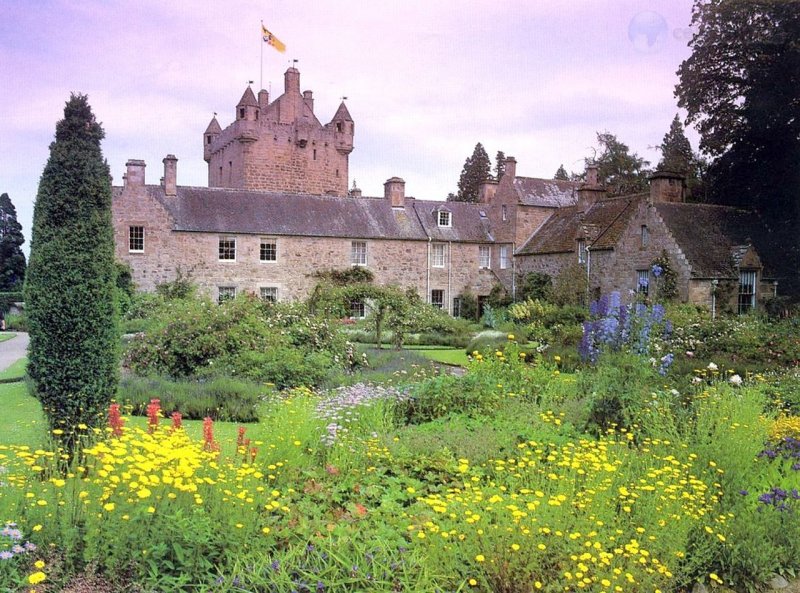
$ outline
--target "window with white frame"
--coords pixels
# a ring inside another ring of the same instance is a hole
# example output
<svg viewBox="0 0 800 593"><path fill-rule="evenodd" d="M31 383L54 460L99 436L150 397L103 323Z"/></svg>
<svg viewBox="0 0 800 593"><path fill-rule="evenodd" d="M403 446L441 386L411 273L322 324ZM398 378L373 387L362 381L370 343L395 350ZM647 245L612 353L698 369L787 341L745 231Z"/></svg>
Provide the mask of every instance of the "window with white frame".
<svg viewBox="0 0 800 593"><path fill-rule="evenodd" d="M641 229L641 247L647 247L649 244L649 230L647 226L642 224Z"/></svg>
<svg viewBox="0 0 800 593"><path fill-rule="evenodd" d="M431 292L431 304L435 307L440 308L438 309L443 309L444 303L444 290L438 289L432 289Z"/></svg>
<svg viewBox="0 0 800 593"><path fill-rule="evenodd" d="M219 261L236 261L236 238L223 236L219 238Z"/></svg>
<svg viewBox="0 0 800 593"><path fill-rule="evenodd" d="M587 258L586 253L586 241L583 239L579 239L577 242L577 249L578 263L582 264L585 263Z"/></svg>
<svg viewBox="0 0 800 593"><path fill-rule="evenodd" d="M144 252L144 226L129 226L129 252Z"/></svg>
<svg viewBox="0 0 800 593"><path fill-rule="evenodd" d="M507 269L509 266L509 257L508 255L509 251L507 245L501 245L500 248L500 269Z"/></svg>
<svg viewBox="0 0 800 593"><path fill-rule="evenodd" d="M453 302L452 313L453 317L460 317L461 315L461 298L459 297L455 297L454 299L453 297Z"/></svg>
<svg viewBox="0 0 800 593"><path fill-rule="evenodd" d="M444 210L440 210L438 213L438 227L451 227L451 212Z"/></svg>
<svg viewBox="0 0 800 593"><path fill-rule="evenodd" d="M363 266L367 266L367 243L364 241L353 241L351 245L351 265Z"/></svg>
<svg viewBox="0 0 800 593"><path fill-rule="evenodd" d="M432 266L434 267L441 268L445 267L446 259L446 245L443 243L433 243L432 246Z"/></svg>
<svg viewBox="0 0 800 593"><path fill-rule="evenodd" d="M738 296L738 314L746 313L755 309L756 303L756 290L757 272L754 270L741 270L740 274Z"/></svg>
<svg viewBox="0 0 800 593"><path fill-rule="evenodd" d="M236 295L236 286L219 286L218 289L218 303L222 303L226 301L234 299Z"/></svg>
<svg viewBox="0 0 800 593"><path fill-rule="evenodd" d="M636 291L646 297L649 293L649 276L650 272L648 268L644 270L637 270L637 286Z"/></svg>
<svg viewBox="0 0 800 593"><path fill-rule="evenodd" d="M354 300L350 302L350 318L357 319L362 319L366 317L366 310L365 301L358 299L360 300Z"/></svg>
<svg viewBox="0 0 800 593"><path fill-rule="evenodd" d="M486 245L480 245L479 248L479 268L484 269L490 269L491 265L491 247Z"/></svg>
<svg viewBox="0 0 800 593"><path fill-rule="evenodd" d="M260 297L262 301L274 303L278 302L278 288L274 286L261 286L260 289Z"/></svg>
<svg viewBox="0 0 800 593"><path fill-rule="evenodd" d="M270 238L262 237L260 241L260 261L265 262L277 262L277 240L274 238Z"/></svg>

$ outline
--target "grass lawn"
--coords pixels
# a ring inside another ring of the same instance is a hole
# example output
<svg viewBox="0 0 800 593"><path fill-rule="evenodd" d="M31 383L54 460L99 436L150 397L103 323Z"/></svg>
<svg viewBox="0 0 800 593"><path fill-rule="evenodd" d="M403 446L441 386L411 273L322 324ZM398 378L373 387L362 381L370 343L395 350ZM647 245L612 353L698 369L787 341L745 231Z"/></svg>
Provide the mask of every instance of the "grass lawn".
<svg viewBox="0 0 800 593"><path fill-rule="evenodd" d="M46 440L47 424L38 401L28 393L26 382L0 384L0 406L4 412L0 420L0 445L27 445L35 448L43 445ZM230 422L214 422L214 439L219 442L224 454L232 454L235 450L239 424ZM199 440L203 439L203 422L199 420L184 420L183 424L188 434L194 439ZM254 441L254 445L258 446L257 440L267 437L261 433L259 425L250 423L247 427L247 437ZM145 428L148 420L144 417L125 417L125 426ZM162 419L162 423L170 423L171 419Z"/></svg>
<svg viewBox="0 0 800 593"><path fill-rule="evenodd" d="M421 347L410 346L406 349L418 352L421 355L433 361L448 365L465 366L468 364L468 358L464 349L449 348L425 346Z"/></svg>
<svg viewBox="0 0 800 593"><path fill-rule="evenodd" d="M24 378L26 372L27 362L27 358L22 358L4 370L0 372L0 381L6 382L20 380Z"/></svg>
<svg viewBox="0 0 800 593"><path fill-rule="evenodd" d="M0 342L3 342L11 339L15 337L15 334L7 333L0 333Z"/></svg>

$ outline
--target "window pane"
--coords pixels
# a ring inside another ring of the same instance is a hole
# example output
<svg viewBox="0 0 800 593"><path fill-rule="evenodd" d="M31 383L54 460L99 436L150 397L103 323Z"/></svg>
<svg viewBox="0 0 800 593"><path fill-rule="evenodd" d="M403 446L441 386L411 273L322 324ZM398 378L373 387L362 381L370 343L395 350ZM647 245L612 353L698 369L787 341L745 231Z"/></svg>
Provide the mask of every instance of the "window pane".
<svg viewBox="0 0 800 593"><path fill-rule="evenodd" d="M491 262L491 248L488 246L479 246L479 267L489 269Z"/></svg>
<svg viewBox="0 0 800 593"><path fill-rule="evenodd" d="M219 260L231 261L236 259L236 240L232 237L221 237L219 240Z"/></svg>
<svg viewBox="0 0 800 593"><path fill-rule="evenodd" d="M260 287L260 295L262 300L275 303L278 299L278 287Z"/></svg>
<svg viewBox="0 0 800 593"><path fill-rule="evenodd" d="M438 215L438 225L444 227L450 227L450 216L451 216L450 212L443 211L439 211Z"/></svg>
<svg viewBox="0 0 800 593"><path fill-rule="evenodd" d="M740 277L738 297L738 313L746 313L755 308L756 286L756 271L740 271Z"/></svg>
<svg viewBox="0 0 800 593"><path fill-rule="evenodd" d="M218 288L218 302L222 303L228 300L235 298L236 292L236 288L231 286L222 286Z"/></svg>
<svg viewBox="0 0 800 593"><path fill-rule="evenodd" d="M360 300L355 300L350 302L350 318L363 319L366 315L366 309L364 301Z"/></svg>
<svg viewBox="0 0 800 593"><path fill-rule="evenodd" d="M507 269L509 264L508 257L508 246L500 246L500 269Z"/></svg>
<svg viewBox="0 0 800 593"><path fill-rule="evenodd" d="M644 295L644 296L648 296L649 292L649 270L637 270L637 292Z"/></svg>
<svg viewBox="0 0 800 593"><path fill-rule="evenodd" d="M354 265L367 265L367 247L366 242L358 241L353 241L351 249L351 263Z"/></svg>
<svg viewBox="0 0 800 593"><path fill-rule="evenodd" d="M433 244L432 249L432 267L445 267L445 244Z"/></svg>
<svg viewBox="0 0 800 593"><path fill-rule="evenodd" d="M139 252L144 251L144 226L129 226L129 251L134 252Z"/></svg>
<svg viewBox="0 0 800 593"><path fill-rule="evenodd" d="M277 243L275 239L261 239L260 250L260 261L269 261L273 262L277 260Z"/></svg>
<svg viewBox="0 0 800 593"><path fill-rule="evenodd" d="M431 291L431 304L436 307L442 309L444 301L444 291L439 289L435 289Z"/></svg>

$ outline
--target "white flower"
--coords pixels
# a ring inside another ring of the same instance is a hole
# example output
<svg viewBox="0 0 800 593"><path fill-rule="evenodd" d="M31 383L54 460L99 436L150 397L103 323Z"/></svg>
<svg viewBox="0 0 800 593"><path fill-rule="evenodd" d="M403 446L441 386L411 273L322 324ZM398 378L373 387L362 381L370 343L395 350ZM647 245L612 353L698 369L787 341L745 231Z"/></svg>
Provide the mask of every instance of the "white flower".
<svg viewBox="0 0 800 593"><path fill-rule="evenodd" d="M730 383L735 386L740 386L743 381L739 374L733 374L729 379Z"/></svg>
<svg viewBox="0 0 800 593"><path fill-rule="evenodd" d="M694 378L693 376L692 382L693 384L697 384L701 382L703 380L699 377L695 376Z"/></svg>
<svg viewBox="0 0 800 593"><path fill-rule="evenodd" d="M718 370L718 366L714 362L710 362L707 367L708 369L709 370L714 371Z"/></svg>

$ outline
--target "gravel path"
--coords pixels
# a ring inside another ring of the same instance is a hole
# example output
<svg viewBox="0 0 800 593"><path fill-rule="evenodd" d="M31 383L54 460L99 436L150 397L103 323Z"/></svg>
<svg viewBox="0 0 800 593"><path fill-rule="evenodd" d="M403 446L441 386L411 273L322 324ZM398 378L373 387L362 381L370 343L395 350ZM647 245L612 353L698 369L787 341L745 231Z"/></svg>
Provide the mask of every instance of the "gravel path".
<svg viewBox="0 0 800 593"><path fill-rule="evenodd" d="M10 332L15 334L15 337L0 343L0 371L4 370L12 364L23 357L27 356L27 351L29 340L28 334L21 332Z"/></svg>

